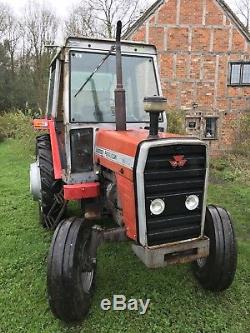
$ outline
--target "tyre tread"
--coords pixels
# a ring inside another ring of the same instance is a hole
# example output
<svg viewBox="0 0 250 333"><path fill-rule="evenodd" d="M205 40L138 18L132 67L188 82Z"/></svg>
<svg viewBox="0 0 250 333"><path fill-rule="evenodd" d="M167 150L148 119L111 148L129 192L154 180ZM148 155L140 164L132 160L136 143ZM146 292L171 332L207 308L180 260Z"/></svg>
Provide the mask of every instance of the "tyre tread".
<svg viewBox="0 0 250 333"><path fill-rule="evenodd" d="M75 254L81 241L82 241L81 236L87 239L88 235L88 227L84 224L82 219L74 217L61 221L56 230L52 241L48 258L48 264L47 283L50 307L55 316L62 320L67 322L78 321L82 319L88 311L90 303L90 295L83 292L77 283L74 276Z"/></svg>
<svg viewBox="0 0 250 333"><path fill-rule="evenodd" d="M206 289L214 291L222 291L230 287L234 279L237 263L237 245L233 226L230 214L223 208L215 205L209 205L207 208L205 228L205 233L210 239L210 254L204 267L199 267L196 261L193 265L194 274L203 287Z"/></svg>

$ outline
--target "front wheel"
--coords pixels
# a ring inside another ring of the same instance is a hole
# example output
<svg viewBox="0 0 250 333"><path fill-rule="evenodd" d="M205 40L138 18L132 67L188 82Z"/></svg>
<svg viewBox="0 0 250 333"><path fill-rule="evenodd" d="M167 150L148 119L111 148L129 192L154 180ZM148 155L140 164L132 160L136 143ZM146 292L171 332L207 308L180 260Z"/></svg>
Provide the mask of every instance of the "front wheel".
<svg viewBox="0 0 250 333"><path fill-rule="evenodd" d="M237 263L237 249L234 231L231 218L228 212L223 208L211 205L207 207L205 223L205 234L210 240L210 252L208 257L200 259L193 263L194 274L198 281L199 281L203 288L213 291L222 291L230 287L234 279Z"/></svg>
<svg viewBox="0 0 250 333"><path fill-rule="evenodd" d="M91 234L91 229L86 224L83 219L75 218L69 218L61 222L58 226L54 234L49 253L48 260L47 285L48 289L49 303L53 314L58 318L66 322L80 321L85 317L89 309L93 292L96 268L95 264L91 259L89 255L89 249Z"/></svg>

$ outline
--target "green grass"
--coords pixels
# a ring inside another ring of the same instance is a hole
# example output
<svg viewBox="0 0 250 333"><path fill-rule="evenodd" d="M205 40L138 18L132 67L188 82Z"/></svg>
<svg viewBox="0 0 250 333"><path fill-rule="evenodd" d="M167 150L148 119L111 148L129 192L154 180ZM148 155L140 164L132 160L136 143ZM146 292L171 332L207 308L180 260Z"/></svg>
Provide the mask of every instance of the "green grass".
<svg viewBox="0 0 250 333"><path fill-rule="evenodd" d="M96 292L90 312L85 322L78 326L67 326L54 318L49 309L46 297L46 257L52 235L41 228L38 224L37 204L31 200L29 192L29 164L31 157L21 144L14 140L10 140L0 144L0 286L0 333L17 332L49 332L53 333L66 332L106 332L127 332L216 333L224 332L229 333L246 333L250 331L249 311L250 307L249 300L250 290L249 267L250 250L249 239L249 210L250 192L247 186L227 182L211 185L209 193L209 201L214 203L223 205L231 211L235 222L237 234L239 238L239 257L238 268L235 282L229 290L219 294L215 294L202 290L193 277L189 265L175 266L157 270L148 270L135 256L131 251L129 243L106 245L100 249L98 259L97 282ZM113 294L123 294L129 297L151 299L149 310L144 316L134 312L117 312L111 311L105 312L100 309L100 303L103 298L111 298Z"/></svg>

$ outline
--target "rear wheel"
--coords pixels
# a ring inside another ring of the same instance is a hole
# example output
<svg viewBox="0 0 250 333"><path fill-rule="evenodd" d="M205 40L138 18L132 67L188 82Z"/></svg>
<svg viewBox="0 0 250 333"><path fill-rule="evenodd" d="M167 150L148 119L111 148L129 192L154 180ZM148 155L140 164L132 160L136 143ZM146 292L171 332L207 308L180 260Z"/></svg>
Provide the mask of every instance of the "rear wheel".
<svg viewBox="0 0 250 333"><path fill-rule="evenodd" d="M89 248L91 236L91 228L87 226L83 219L75 218L71 218L63 221L59 224L54 234L48 258L48 271L47 280L49 301L51 309L54 315L60 319L66 322L80 321L85 317L89 309L93 292L94 286L96 267L95 263L91 259L89 253Z"/></svg>
<svg viewBox="0 0 250 333"><path fill-rule="evenodd" d="M41 198L39 201L39 211L40 221L43 227L54 230L61 219L65 211L66 205L63 195L63 191L62 180L54 180L54 173L50 140L50 136L46 134L37 137L36 151L37 159L39 165L41 182Z"/></svg>
<svg viewBox="0 0 250 333"><path fill-rule="evenodd" d="M231 219L229 213L223 208L215 206L208 206L207 208L205 224L205 235L209 237L210 241L210 252L207 258L200 259L193 263L194 274L198 281L199 281L203 288L214 291L221 291L230 287L234 279L237 263L237 250L235 236Z"/></svg>

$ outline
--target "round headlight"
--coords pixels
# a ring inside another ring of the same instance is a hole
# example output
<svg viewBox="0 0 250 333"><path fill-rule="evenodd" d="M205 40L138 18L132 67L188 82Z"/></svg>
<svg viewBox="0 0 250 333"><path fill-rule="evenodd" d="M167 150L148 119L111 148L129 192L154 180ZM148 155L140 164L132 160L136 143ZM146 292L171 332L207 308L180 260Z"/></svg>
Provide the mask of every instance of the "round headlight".
<svg viewBox="0 0 250 333"><path fill-rule="evenodd" d="M161 199L156 199L152 201L150 206L150 210L152 214L157 215L158 215L162 214L165 208L165 202Z"/></svg>
<svg viewBox="0 0 250 333"><path fill-rule="evenodd" d="M193 211L191 210L195 210L198 207L199 203L199 197L195 195L192 195L188 196L185 202L185 205L187 209Z"/></svg>

